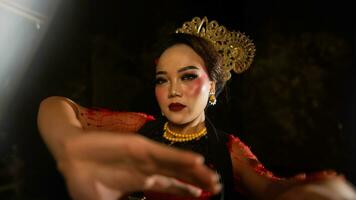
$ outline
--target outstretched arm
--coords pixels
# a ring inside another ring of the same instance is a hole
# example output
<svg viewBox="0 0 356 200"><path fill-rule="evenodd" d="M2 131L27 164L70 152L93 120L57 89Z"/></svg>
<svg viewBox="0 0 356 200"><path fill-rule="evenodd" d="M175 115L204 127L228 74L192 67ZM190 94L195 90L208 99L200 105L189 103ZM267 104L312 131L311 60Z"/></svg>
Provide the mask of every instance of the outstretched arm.
<svg viewBox="0 0 356 200"><path fill-rule="evenodd" d="M101 131L105 132L114 132L119 134L130 133L135 133L148 121L153 119L153 117L142 113L132 112L119 112L96 108L90 109L79 105L66 97L53 96L42 101L39 109L38 118L38 127L41 134L54 156L59 159L60 157L62 148L65 143L73 137L80 135L84 133Z"/></svg>
<svg viewBox="0 0 356 200"><path fill-rule="evenodd" d="M138 130L139 126L132 126L141 120L143 115L131 113L124 114L130 120L118 124L129 124L130 126L112 126L114 122L124 119L120 113L110 113L99 110L91 110L80 106L65 97L51 97L44 100L40 106L38 116L38 127L43 138L58 164L58 168L65 178L70 195L76 200L89 199L103 199L107 200L119 198L126 193L141 190L165 191L170 193L193 196L199 193L200 189L191 185L192 184L214 193L218 192L217 177L210 169L205 166L202 157L194 153L170 148L158 143L149 140L137 134L117 134L121 133L131 133ZM178 179L190 183L186 184L176 180Z"/></svg>
<svg viewBox="0 0 356 200"><path fill-rule="evenodd" d="M356 199L356 192L352 185L348 183L346 179L332 171L323 171L309 175L301 174L291 178L283 178L274 176L273 173L266 169L259 161L246 145L236 137L230 135L228 146L231 154L236 190L256 199L264 199L273 200L271 199L286 200L300 199L307 200L323 200Z"/></svg>

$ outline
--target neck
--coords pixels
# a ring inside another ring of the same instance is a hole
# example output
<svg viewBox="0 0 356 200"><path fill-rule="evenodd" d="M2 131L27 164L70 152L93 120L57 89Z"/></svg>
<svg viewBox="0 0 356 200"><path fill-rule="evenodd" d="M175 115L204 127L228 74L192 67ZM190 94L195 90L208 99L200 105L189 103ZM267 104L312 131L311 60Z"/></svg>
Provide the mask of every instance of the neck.
<svg viewBox="0 0 356 200"><path fill-rule="evenodd" d="M183 124L175 124L169 121L168 125L170 129L171 130L175 132L184 134L187 133L187 134L194 133L199 131L205 127L205 114L203 111L203 113L193 120L187 123Z"/></svg>

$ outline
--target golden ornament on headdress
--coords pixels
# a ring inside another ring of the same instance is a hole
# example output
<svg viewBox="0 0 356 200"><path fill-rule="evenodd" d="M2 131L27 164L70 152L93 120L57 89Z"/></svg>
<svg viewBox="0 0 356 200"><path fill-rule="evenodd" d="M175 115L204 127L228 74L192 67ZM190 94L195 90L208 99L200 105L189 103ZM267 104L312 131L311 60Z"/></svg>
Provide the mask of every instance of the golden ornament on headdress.
<svg viewBox="0 0 356 200"><path fill-rule="evenodd" d="M198 36L203 38L212 43L212 44L221 55L224 61L223 64L223 68L225 72L225 80L229 80L231 77L230 71L232 70L237 73L241 73L249 68L253 60L255 53L255 46L252 42L247 36L242 33L228 30L223 26L219 25L217 21L208 22L207 17L202 18L196 17L189 22L185 22L182 27L177 29L175 33L184 33Z"/></svg>

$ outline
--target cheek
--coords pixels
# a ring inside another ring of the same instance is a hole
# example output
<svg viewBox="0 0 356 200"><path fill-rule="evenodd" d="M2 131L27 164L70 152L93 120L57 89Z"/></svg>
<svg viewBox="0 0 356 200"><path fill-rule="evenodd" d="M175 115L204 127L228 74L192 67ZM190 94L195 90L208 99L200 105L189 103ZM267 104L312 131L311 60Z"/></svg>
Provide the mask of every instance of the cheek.
<svg viewBox="0 0 356 200"><path fill-rule="evenodd" d="M164 103L166 99L165 97L167 96L167 91L162 87L157 87L155 88L155 92L156 98L157 100L160 105Z"/></svg>
<svg viewBox="0 0 356 200"><path fill-rule="evenodd" d="M207 78L208 77L201 77L195 80L190 83L189 82L189 87L185 88L187 89L186 92L189 96L196 97L197 97L203 94L208 91L209 82Z"/></svg>

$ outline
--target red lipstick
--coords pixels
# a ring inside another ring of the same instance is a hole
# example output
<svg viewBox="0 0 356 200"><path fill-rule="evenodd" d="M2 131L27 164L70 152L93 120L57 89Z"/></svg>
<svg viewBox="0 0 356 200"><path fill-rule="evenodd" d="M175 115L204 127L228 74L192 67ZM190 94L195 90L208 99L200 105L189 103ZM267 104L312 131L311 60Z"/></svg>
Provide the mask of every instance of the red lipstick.
<svg viewBox="0 0 356 200"><path fill-rule="evenodd" d="M171 103L169 106L169 110L172 111L176 112L180 111L186 107L185 105L178 103Z"/></svg>

